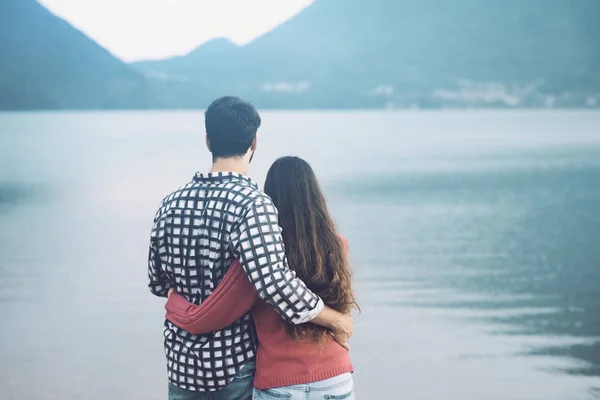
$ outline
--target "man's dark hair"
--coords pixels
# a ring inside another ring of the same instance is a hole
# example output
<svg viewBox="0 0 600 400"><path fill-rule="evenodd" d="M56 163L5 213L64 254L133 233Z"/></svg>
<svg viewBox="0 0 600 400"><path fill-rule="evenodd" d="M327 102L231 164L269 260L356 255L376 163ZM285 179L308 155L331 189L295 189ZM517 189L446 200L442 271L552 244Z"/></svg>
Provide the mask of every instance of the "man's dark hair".
<svg viewBox="0 0 600 400"><path fill-rule="evenodd" d="M205 128L210 143L210 147L213 159L234 157L243 155L247 152L251 145L261 124L261 119L255 108L249 103L237 97L227 96L215 100L208 108L205 113Z"/></svg>

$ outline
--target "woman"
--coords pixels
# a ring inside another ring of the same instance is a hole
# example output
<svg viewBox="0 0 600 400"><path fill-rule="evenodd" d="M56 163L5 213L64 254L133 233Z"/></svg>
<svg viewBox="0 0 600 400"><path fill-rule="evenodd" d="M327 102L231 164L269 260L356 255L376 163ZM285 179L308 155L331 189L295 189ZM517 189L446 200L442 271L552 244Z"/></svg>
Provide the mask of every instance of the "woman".
<svg viewBox="0 0 600 400"><path fill-rule="evenodd" d="M259 298L239 263L235 260L220 284L204 303L198 306L194 305L177 293L170 293L167 305L167 318L175 324L193 334L202 334L225 328L251 310L259 339L256 373L254 381L254 399L353 399L353 368L348 352L334 340L327 330L313 324L293 325L286 323L272 308ZM320 296L327 305L345 314L358 307L351 286L351 272L346 258L347 246L346 240L338 235L314 172L307 162L297 157L283 157L276 161L268 172L264 190L272 199L279 212L279 220L289 265L311 290Z"/></svg>

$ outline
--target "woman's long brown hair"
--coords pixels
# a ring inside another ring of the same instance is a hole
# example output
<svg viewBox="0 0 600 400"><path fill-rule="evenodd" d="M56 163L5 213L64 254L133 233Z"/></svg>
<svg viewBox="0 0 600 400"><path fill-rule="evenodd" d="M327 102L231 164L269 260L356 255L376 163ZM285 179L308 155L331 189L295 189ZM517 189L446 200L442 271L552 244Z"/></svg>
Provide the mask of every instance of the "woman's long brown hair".
<svg viewBox="0 0 600 400"><path fill-rule="evenodd" d="M284 157L277 160L271 167L267 175L264 190L272 199L279 212L279 224L281 228L289 266L306 284L312 291L321 297L325 304L342 313L347 313L358 306L352 290L352 274L346 256L345 244L336 231L335 224L328 211L325 199L315 174L313 170L307 162L297 157ZM327 335L327 329L312 324L292 325L286 322L286 329L297 339L309 337L318 342L323 342Z"/></svg>

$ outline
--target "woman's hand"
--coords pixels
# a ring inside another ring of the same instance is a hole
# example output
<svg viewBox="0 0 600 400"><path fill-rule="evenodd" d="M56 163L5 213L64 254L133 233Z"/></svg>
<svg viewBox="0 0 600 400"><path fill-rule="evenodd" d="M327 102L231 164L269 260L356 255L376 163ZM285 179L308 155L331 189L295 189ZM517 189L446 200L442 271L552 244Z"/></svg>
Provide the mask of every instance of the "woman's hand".
<svg viewBox="0 0 600 400"><path fill-rule="evenodd" d="M171 287L168 291L167 299L168 298L169 298L171 294L176 290L172 288Z"/></svg>

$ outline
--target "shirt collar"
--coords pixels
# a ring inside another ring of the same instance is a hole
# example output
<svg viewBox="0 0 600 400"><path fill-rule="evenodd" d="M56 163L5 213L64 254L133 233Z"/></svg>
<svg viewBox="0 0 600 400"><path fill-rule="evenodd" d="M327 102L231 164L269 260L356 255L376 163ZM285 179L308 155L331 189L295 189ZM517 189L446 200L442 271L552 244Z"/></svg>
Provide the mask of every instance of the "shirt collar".
<svg viewBox="0 0 600 400"><path fill-rule="evenodd" d="M206 173L196 172L193 178L193 182L219 183L235 182L244 183L248 184L258 190L258 185L250 178L244 175L238 173L230 172L224 172Z"/></svg>

